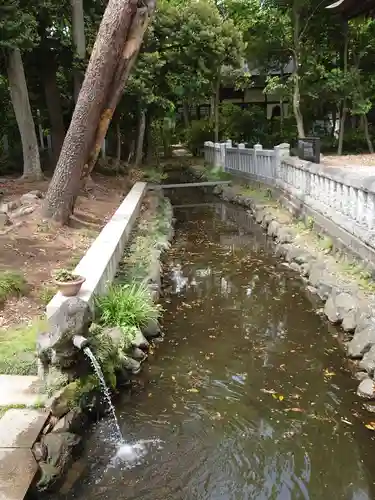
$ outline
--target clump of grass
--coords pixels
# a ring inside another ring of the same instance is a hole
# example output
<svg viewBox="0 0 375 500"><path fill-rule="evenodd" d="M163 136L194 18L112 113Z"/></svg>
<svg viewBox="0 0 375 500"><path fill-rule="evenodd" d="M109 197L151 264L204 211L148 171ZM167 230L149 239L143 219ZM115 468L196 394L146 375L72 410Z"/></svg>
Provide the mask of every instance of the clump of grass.
<svg viewBox="0 0 375 500"><path fill-rule="evenodd" d="M39 293L39 298L42 304L46 305L51 301L54 296L56 292L55 288L48 285L44 285L46 286L43 286Z"/></svg>
<svg viewBox="0 0 375 500"><path fill-rule="evenodd" d="M9 298L13 296L20 296L24 295L27 291L27 283L23 275L17 272L13 271L5 271L0 273L0 304L2 304Z"/></svg>
<svg viewBox="0 0 375 500"><path fill-rule="evenodd" d="M38 319L33 322L29 325L21 325L14 328L4 329L0 329L0 373L4 374L25 375L37 375L36 342L37 334L45 328L45 321Z"/></svg>
<svg viewBox="0 0 375 500"><path fill-rule="evenodd" d="M144 171L143 176L144 180L154 183L159 183L167 178L167 174L166 174L161 170L159 170L155 168L148 168L148 169Z"/></svg>
<svg viewBox="0 0 375 500"><path fill-rule="evenodd" d="M145 326L150 320L157 320L161 312L160 306L153 303L148 287L144 284L134 283L130 285L112 285L105 296L97 297L96 302L99 323L105 326L118 326L124 329L134 326L139 327Z"/></svg>

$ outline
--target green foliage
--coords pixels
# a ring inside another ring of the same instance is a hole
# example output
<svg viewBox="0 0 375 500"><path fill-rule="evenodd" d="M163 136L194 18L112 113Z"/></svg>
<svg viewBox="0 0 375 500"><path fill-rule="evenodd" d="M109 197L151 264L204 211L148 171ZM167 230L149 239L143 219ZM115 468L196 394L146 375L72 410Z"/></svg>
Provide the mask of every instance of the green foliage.
<svg viewBox="0 0 375 500"><path fill-rule="evenodd" d="M24 295L27 291L27 283L23 275L17 272L13 271L4 271L0 273L0 305L6 301L9 298L13 296L19 296Z"/></svg>
<svg viewBox="0 0 375 500"><path fill-rule="evenodd" d="M45 328L45 321L40 320L36 320L29 325L21 325L17 327L6 329L0 329L0 373L6 374L29 375L35 375L37 372L37 368L35 348L37 334Z"/></svg>
<svg viewBox="0 0 375 500"><path fill-rule="evenodd" d="M143 284L134 283L130 285L114 285L110 287L107 294L101 297L96 298L96 304L98 319L99 323L106 326L118 326L124 329L134 326L139 327L144 326L151 320L157 320L160 314L161 310L160 306L153 303L150 293L147 286Z"/></svg>
<svg viewBox="0 0 375 500"><path fill-rule="evenodd" d="M43 305L47 305L52 299L56 292L55 288L48 285L44 285L39 292L39 298L41 302Z"/></svg>
<svg viewBox="0 0 375 500"><path fill-rule="evenodd" d="M161 169L155 168L149 168L144 170L143 169L144 176L144 180L148 182L155 183L161 183L161 181L167 178L167 174L164 173Z"/></svg>
<svg viewBox="0 0 375 500"><path fill-rule="evenodd" d="M65 283L69 282L73 282L80 278L79 277L79 276L66 269L61 269L54 271L53 276L53 278L58 282Z"/></svg>
<svg viewBox="0 0 375 500"><path fill-rule="evenodd" d="M189 150L193 155L198 156L200 152L204 145L205 141L214 141L214 135L213 124L208 120L196 120L192 121L190 127L186 130L186 134L185 138L186 144Z"/></svg>

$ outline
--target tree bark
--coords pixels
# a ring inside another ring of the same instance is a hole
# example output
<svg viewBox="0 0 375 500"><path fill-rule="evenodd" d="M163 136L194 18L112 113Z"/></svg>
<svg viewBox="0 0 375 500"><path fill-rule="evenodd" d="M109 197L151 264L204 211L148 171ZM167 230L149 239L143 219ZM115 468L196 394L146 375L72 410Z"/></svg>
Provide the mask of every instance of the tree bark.
<svg viewBox="0 0 375 500"><path fill-rule="evenodd" d="M145 134L146 122L146 113L144 109L141 109L139 115L138 133L136 151L134 164L136 167L140 165L142 163L143 153L144 138Z"/></svg>
<svg viewBox="0 0 375 500"><path fill-rule="evenodd" d="M72 22L73 40L75 48L75 54L81 63L84 61L86 54L86 47L85 32L84 17L83 0L71 0L72 14ZM74 85L74 98L76 103L78 98L81 87L83 79L83 75L81 70L77 68L73 69Z"/></svg>
<svg viewBox="0 0 375 500"><path fill-rule="evenodd" d="M138 53L144 34L156 5L150 0L146 7L138 7L134 0L109 0L104 14L69 128L65 138L58 163L47 193L44 206L44 215L60 223L67 223L73 210L76 198L81 187L95 165L102 143L132 66ZM143 0L142 6L147 3Z"/></svg>
<svg viewBox="0 0 375 500"><path fill-rule="evenodd" d="M187 102L185 101L184 100L183 107L183 116L185 128L188 129L190 125L190 121L189 106Z"/></svg>
<svg viewBox="0 0 375 500"><path fill-rule="evenodd" d="M368 122L367 115L363 115L363 124L364 132L369 151L371 154L374 153L374 149L373 145L369 132L369 126Z"/></svg>
<svg viewBox="0 0 375 500"><path fill-rule="evenodd" d="M340 116L340 122L338 142L338 147L337 151L338 155L342 155L343 151L343 144L345 125L347 114L348 109L347 108L347 100L345 96L342 103L342 108ZM349 42L348 29L348 25L346 21L344 28L344 38L343 61L343 67L344 75L346 76L348 69L348 48Z"/></svg>
<svg viewBox="0 0 375 500"><path fill-rule="evenodd" d="M116 119L116 155L115 168L117 172L119 169L120 164L121 160L121 155L122 147L121 134L120 121Z"/></svg>
<svg viewBox="0 0 375 500"><path fill-rule="evenodd" d="M56 66L50 63L45 65L43 71L43 80L46 102L50 120L51 128L52 150L53 167L55 167L60 154L65 135L65 131L60 96L60 92L57 84L56 73Z"/></svg>
<svg viewBox="0 0 375 500"><path fill-rule="evenodd" d="M9 53L7 70L11 97L12 102L21 138L23 154L23 179L32 181L42 179L43 175L40 164L40 158L34 121L32 115L25 75L21 54L19 49L12 49Z"/></svg>
<svg viewBox="0 0 375 500"><path fill-rule="evenodd" d="M220 92L220 72L217 77L216 86L215 85L214 106L214 140L216 143L219 142L219 114Z"/></svg>
<svg viewBox="0 0 375 500"><path fill-rule="evenodd" d="M293 4L293 46L294 44L293 55L294 65L292 77L293 79L293 110L296 122L296 124L299 138L304 138L305 136L303 118L300 107L299 66L300 44L299 35L300 37L300 12L298 11L298 7L294 1Z"/></svg>

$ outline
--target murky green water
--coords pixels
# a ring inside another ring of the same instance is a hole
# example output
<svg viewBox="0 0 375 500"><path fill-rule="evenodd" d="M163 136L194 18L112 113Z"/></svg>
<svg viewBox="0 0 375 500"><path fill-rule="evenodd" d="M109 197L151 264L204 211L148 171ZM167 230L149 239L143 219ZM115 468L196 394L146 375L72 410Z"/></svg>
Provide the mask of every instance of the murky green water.
<svg viewBox="0 0 375 500"><path fill-rule="evenodd" d="M176 210L178 219L175 245L169 254L168 267L170 276L163 304L166 310L164 317L165 342L156 349L132 395L126 395L116 406L123 433L131 443L138 443L138 459L132 462L115 457L108 420L101 421L87 441L85 453L56 499L156 500L335 499L362 500L374 498L375 448L371 433L353 413L361 411L355 395L356 384L343 369L343 357L334 338L336 332L317 316L304 294L300 280L272 257L272 247L255 224L251 223L244 213L218 203L210 206ZM78 470L81 475L70 489Z"/></svg>

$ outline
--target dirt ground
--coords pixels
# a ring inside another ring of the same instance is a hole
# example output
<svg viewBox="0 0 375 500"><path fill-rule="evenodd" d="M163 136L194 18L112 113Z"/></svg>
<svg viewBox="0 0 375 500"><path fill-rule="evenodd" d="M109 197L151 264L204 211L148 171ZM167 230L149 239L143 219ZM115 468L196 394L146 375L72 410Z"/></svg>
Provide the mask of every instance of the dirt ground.
<svg viewBox="0 0 375 500"><path fill-rule="evenodd" d="M108 219L111 217L130 188L130 184L127 178L111 177L94 174L93 178L95 185L91 191L78 199L75 213L70 225L66 227L50 229L41 219L38 210L30 214L19 218L20 225L13 225L11 230L5 235L0 235L0 271L9 270L21 272L29 284L29 291L27 295L21 298L9 299L0 311L0 328L5 328L16 325L22 322L28 322L43 312L46 303L54 292L51 275L56 268L71 268L75 266ZM39 190L45 194L49 180L35 183L22 183L16 180L2 179L0 188L4 195L1 202L7 202L33 190Z"/></svg>
<svg viewBox="0 0 375 500"><path fill-rule="evenodd" d="M375 166L375 154L366 154L350 155L336 156L338 155L327 156L323 155L321 163L328 166L338 166L343 167L347 166L354 167L362 167Z"/></svg>

